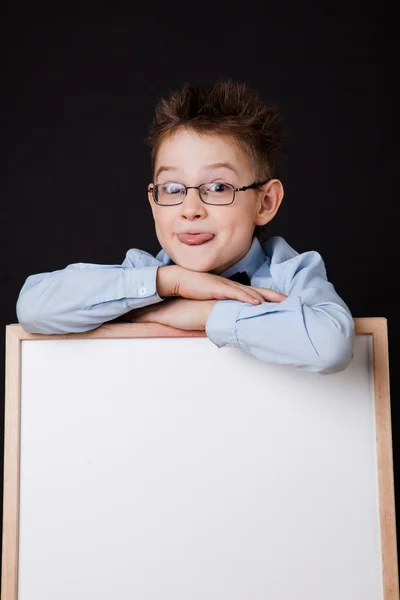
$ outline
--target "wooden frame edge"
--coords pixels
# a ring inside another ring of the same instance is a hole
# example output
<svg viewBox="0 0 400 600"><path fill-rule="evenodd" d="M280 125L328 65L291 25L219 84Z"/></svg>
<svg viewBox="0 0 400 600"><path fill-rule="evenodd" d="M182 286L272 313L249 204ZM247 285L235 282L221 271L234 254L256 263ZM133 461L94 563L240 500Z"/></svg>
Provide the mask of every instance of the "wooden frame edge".
<svg viewBox="0 0 400 600"><path fill-rule="evenodd" d="M20 330L6 326L6 368L4 438L3 512L2 519L2 572L0 597L4 600L18 600L18 567L19 545L19 516L20 494L20 419L21 415L20 406L21 342Z"/></svg>
<svg viewBox="0 0 400 600"><path fill-rule="evenodd" d="M10 330L21 340L40 340L77 339L102 339L119 338L117 339L130 338L159 337L206 337L205 331L187 331L178 329L164 325L151 323L135 323L121 322L119 323L105 324L93 330L80 333L56 334L47 335L43 334L34 334L26 332L20 324L11 324L6 326L6 331Z"/></svg>
<svg viewBox="0 0 400 600"><path fill-rule="evenodd" d="M375 410L377 459L381 542L383 584L384 600L399 600L398 558L396 524L394 478L391 412L387 318L370 318L354 319L356 334L368 334L372 333Z"/></svg>
<svg viewBox="0 0 400 600"><path fill-rule="evenodd" d="M20 450L20 401L21 341L26 340L43 340L84 338L89 339L147 337L207 337L204 331L185 331L162 325L148 324L113 323L107 324L88 332L54 335L32 334L27 332L18 324L6 325L6 380L4 450L3 536L1 599L6 600L18 600L18 556L19 534ZM399 600L399 589L395 504L390 389L388 349L387 319L382 317L354 318L356 335L372 335L377 456L383 588L384 600Z"/></svg>

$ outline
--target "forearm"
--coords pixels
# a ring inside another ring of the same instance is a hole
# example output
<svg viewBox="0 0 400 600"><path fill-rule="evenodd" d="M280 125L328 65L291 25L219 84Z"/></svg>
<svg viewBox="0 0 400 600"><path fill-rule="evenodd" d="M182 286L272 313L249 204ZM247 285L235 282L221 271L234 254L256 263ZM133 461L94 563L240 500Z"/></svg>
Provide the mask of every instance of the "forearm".
<svg viewBox="0 0 400 600"><path fill-rule="evenodd" d="M129 268L118 265L85 267L81 268L77 265L71 265L63 270L29 276L20 292L17 304L17 318L27 332L50 334L88 331L118 317L132 309L162 301L156 290L156 266L141 268Z"/></svg>
<svg viewBox="0 0 400 600"><path fill-rule="evenodd" d="M303 304L299 296L294 295L279 303L265 303L257 308L231 301L218 302L214 307L207 322L206 331L209 338L218 346L229 346L238 347L268 363L289 365L301 370L325 373L333 373L345 369L351 361L353 353L355 336L354 331L354 321L350 313L342 306L328 302L314 306Z"/></svg>

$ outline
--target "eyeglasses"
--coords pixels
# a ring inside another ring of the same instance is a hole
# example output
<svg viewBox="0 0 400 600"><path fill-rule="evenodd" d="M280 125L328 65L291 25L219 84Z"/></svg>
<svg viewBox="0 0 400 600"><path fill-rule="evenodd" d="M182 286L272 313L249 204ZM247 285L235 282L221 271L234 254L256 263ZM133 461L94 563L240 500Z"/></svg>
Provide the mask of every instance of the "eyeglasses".
<svg viewBox="0 0 400 600"><path fill-rule="evenodd" d="M169 206L182 204L187 194L187 189L197 189L202 203L213 205L228 205L234 202L236 192L244 191L248 189L254 189L270 181L268 180L261 182L256 182L248 186L244 186L240 188L235 188L232 184L220 182L204 183L198 186L186 186L182 183L170 182L162 184L157 184L147 189L153 196L155 203L159 205Z"/></svg>

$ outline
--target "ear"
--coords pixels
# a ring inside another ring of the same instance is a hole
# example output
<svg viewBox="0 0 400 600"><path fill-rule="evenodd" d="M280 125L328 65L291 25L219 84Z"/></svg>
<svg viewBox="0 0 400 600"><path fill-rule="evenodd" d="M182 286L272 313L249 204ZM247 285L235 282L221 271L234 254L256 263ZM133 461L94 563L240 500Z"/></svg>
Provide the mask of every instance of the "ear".
<svg viewBox="0 0 400 600"><path fill-rule="evenodd" d="M276 179L271 179L261 187L259 202L255 218L255 224L260 226L264 225L272 220L277 212L280 206L284 196L283 186L280 180Z"/></svg>

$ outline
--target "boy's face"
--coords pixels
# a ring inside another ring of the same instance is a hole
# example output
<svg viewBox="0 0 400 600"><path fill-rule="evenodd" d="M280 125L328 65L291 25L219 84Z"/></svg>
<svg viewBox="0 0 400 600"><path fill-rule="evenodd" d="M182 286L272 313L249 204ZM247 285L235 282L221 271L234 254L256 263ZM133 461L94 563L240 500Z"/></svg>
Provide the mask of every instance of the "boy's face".
<svg viewBox="0 0 400 600"><path fill-rule="evenodd" d="M262 187L262 191L252 189L236 192L234 202L228 205L210 205L202 202L196 189L189 189L182 204L167 206L160 206L155 203L151 193L148 194L154 218L156 233L160 244L176 264L188 269L201 272L221 273L241 259L248 251L251 245L255 225L262 225L270 221L276 213L283 198L282 184L277 180L271 180ZM255 183L255 177L244 152L230 137L212 134L200 135L190 130L180 130L163 141L156 156L154 184L173 182L193 186L211 182L228 182L237 188ZM210 240L200 244L187 243L193 239L182 238L181 233L210 233Z"/></svg>

